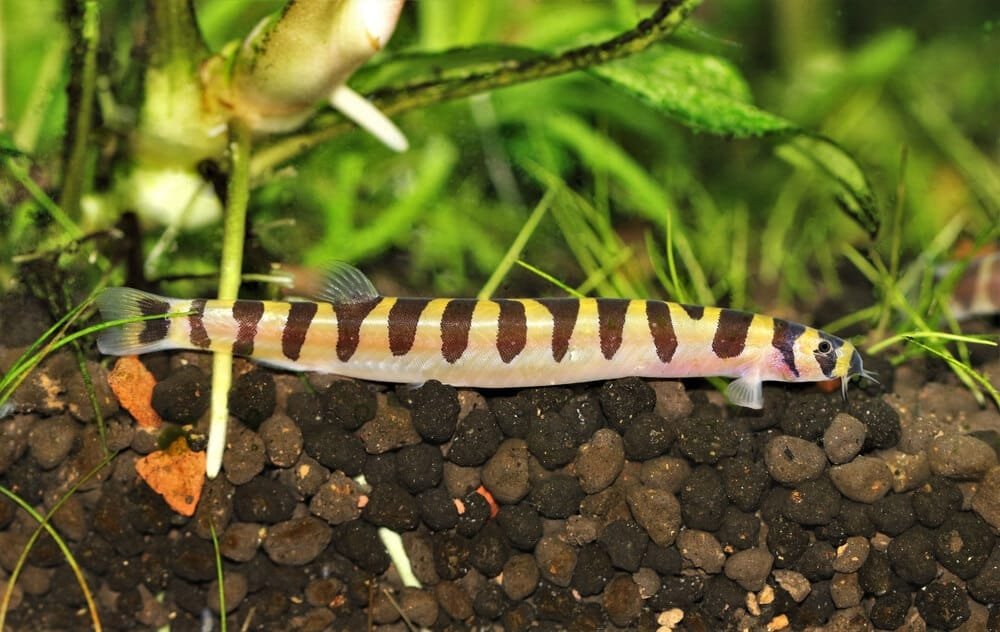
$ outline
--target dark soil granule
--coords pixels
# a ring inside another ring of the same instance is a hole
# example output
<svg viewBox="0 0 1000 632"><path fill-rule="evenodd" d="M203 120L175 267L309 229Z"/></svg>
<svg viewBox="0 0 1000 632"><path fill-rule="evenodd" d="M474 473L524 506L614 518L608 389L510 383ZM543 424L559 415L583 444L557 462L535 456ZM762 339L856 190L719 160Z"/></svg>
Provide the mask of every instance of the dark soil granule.
<svg viewBox="0 0 1000 632"><path fill-rule="evenodd" d="M915 520L911 498L911 494L900 494L890 493L870 506L868 514L876 529L890 536L896 536L908 529L914 524Z"/></svg>
<svg viewBox="0 0 1000 632"><path fill-rule="evenodd" d="M962 579L974 578L993 550L996 542L996 538L987 524L975 514L970 512L960 512L952 515L937 529L934 544L934 553L941 565Z"/></svg>
<svg viewBox="0 0 1000 632"><path fill-rule="evenodd" d="M683 420L679 420L677 424L677 446L683 454L696 463L703 463L714 464L724 457L736 455L740 439L737 429L730 420L725 419L718 415L707 415L703 413Z"/></svg>
<svg viewBox="0 0 1000 632"><path fill-rule="evenodd" d="M869 515L869 506L857 502L844 499L841 503L840 511L834 521L843 531L848 536L859 536L870 537L874 535L876 531L876 527Z"/></svg>
<svg viewBox="0 0 1000 632"><path fill-rule="evenodd" d="M510 549L503 536L500 527L494 523L491 523L473 538L470 550L469 562L472 566L486 577L491 578L500 574L511 553Z"/></svg>
<svg viewBox="0 0 1000 632"><path fill-rule="evenodd" d="M934 541L931 532L923 527L916 525L894 538L888 547L888 555L892 568L899 577L912 584L922 586L932 581L937 575L937 565L934 555Z"/></svg>
<svg viewBox="0 0 1000 632"><path fill-rule="evenodd" d="M830 594L830 584L827 580L813 583L809 593L799 607L792 610L789 618L792 629L801 630L811 626L815 626L825 624L836 609Z"/></svg>
<svg viewBox="0 0 1000 632"><path fill-rule="evenodd" d="M457 534L467 537L472 537L478 533L489 520L491 511L489 504L483 496L476 492L470 492L462 498L462 504L465 510L460 512L456 528Z"/></svg>
<svg viewBox="0 0 1000 632"><path fill-rule="evenodd" d="M464 576L470 568L469 558L471 553L468 540L462 537L447 533L435 535L434 542L434 567L440 577L446 580L455 580Z"/></svg>
<svg viewBox="0 0 1000 632"><path fill-rule="evenodd" d="M528 448L531 453L545 469L554 470L569 463L576 455L576 450L581 441L579 437L575 420L567 418L555 411L545 411L541 416L530 428L526 439Z"/></svg>
<svg viewBox="0 0 1000 632"><path fill-rule="evenodd" d="M758 507L765 491L770 487L771 481L765 465L762 461L755 461L747 456L738 456L722 461L722 474L726 497L743 512L752 512Z"/></svg>
<svg viewBox="0 0 1000 632"><path fill-rule="evenodd" d="M806 549L794 564L794 568L811 582L817 582L831 578L834 574L833 563L837 553L829 543L821 541L817 541L808 545Z"/></svg>
<svg viewBox="0 0 1000 632"><path fill-rule="evenodd" d="M363 469L363 473L368 484L373 486L394 481L404 484L397 475L397 466L396 461L399 451L391 451L377 454L367 454L365 463Z"/></svg>
<svg viewBox="0 0 1000 632"><path fill-rule="evenodd" d="M172 547L170 558L170 569L178 576L189 581L208 581L216 577L215 556L214 551L211 543L201 539L187 531L183 537L177 540ZM113 571L114 565L108 567L108 574Z"/></svg>
<svg viewBox="0 0 1000 632"><path fill-rule="evenodd" d="M682 566L682 558L676 546L663 546L651 541L647 547L642 561L641 566L649 568L655 571L663 578L679 573Z"/></svg>
<svg viewBox="0 0 1000 632"><path fill-rule="evenodd" d="M368 502L363 511L363 517L376 526L385 527L397 532L415 529L418 525L420 513L417 500L401 486L392 484L384 484L372 489L368 496Z"/></svg>
<svg viewBox="0 0 1000 632"><path fill-rule="evenodd" d="M422 443L405 447L398 450L395 462L397 481L410 492L415 494L439 485L442 479L444 462L440 449L432 445Z"/></svg>
<svg viewBox="0 0 1000 632"><path fill-rule="evenodd" d="M901 433L901 427L898 413L887 403L879 397L874 398L865 396L860 396L849 399L847 412L860 421L866 426L867 431L863 450L886 449L894 446L898 443Z"/></svg>
<svg viewBox="0 0 1000 632"><path fill-rule="evenodd" d="M767 543L769 549L775 557L774 565L778 568L786 568L792 566L805 550L809 543L809 533L798 524L781 517L767 521L768 526Z"/></svg>
<svg viewBox="0 0 1000 632"><path fill-rule="evenodd" d="M742 608L745 602L746 591L736 583L723 575L712 575L706 582L704 593L699 609L706 614L720 621L729 620L737 609Z"/></svg>
<svg viewBox="0 0 1000 632"><path fill-rule="evenodd" d="M635 461L645 461L665 453L669 449L675 438L674 423L653 412L644 412L635 416L627 428L623 436L623 442L626 458Z"/></svg>
<svg viewBox="0 0 1000 632"><path fill-rule="evenodd" d="M722 478L714 467L702 465L697 467L685 481L681 489L679 497L684 525L688 528L699 529L709 531L716 531L721 525L726 506L726 497L723 486Z"/></svg>
<svg viewBox="0 0 1000 632"><path fill-rule="evenodd" d="M730 505L725 508L721 526L716 534L722 546L737 550L742 550L757 546L759 532L761 524L760 520L755 514L741 511L734 506Z"/></svg>
<svg viewBox="0 0 1000 632"><path fill-rule="evenodd" d="M634 572L638 570L649 542L649 537L641 527L632 520L615 520L606 526L601 533L598 540L607 552L614 567L629 572Z"/></svg>
<svg viewBox="0 0 1000 632"><path fill-rule="evenodd" d="M355 430L359 428L366 422L374 418L377 407L375 395L365 384L352 380L336 380L320 395L320 405L327 422L332 421L347 430Z"/></svg>
<svg viewBox="0 0 1000 632"><path fill-rule="evenodd" d="M492 583L488 583L480 590L473 601L473 608L476 614L486 620L491 621L500 617L509 605L509 600L504 593L500 585Z"/></svg>
<svg viewBox="0 0 1000 632"><path fill-rule="evenodd" d="M273 414L276 406L276 394L275 383L271 373L260 369L254 369L236 378L229 395L229 412L242 421L244 425L253 430L257 430L262 422Z"/></svg>
<svg viewBox="0 0 1000 632"><path fill-rule="evenodd" d="M456 391L453 387L444 385L435 380L430 380L419 388L410 390L405 387L398 388L396 393L401 393L401 400L408 401L411 408L413 424L418 433L426 440L433 443L442 443L451 438L455 431L460 409Z"/></svg>
<svg viewBox="0 0 1000 632"><path fill-rule="evenodd" d="M777 425L785 411L787 395L785 386L766 384L763 389L764 397L764 403L761 410L741 409L735 411L741 422L745 424L747 428L753 431L762 431Z"/></svg>
<svg viewBox="0 0 1000 632"><path fill-rule="evenodd" d="M967 599L963 590L954 583L935 582L925 587L917 593L915 601L918 610L929 627L947 630L955 629L970 617L971 613Z"/></svg>
<svg viewBox="0 0 1000 632"><path fill-rule="evenodd" d="M236 516L243 522L255 522L267 524L274 524L289 519L296 505L296 500L287 487L273 480L263 476L258 476L246 484L236 487L233 503Z"/></svg>
<svg viewBox="0 0 1000 632"><path fill-rule="evenodd" d="M895 578L892 571L887 553L872 549L866 560L859 570L859 584L866 593L876 596L884 595L892 588Z"/></svg>
<svg viewBox="0 0 1000 632"><path fill-rule="evenodd" d="M461 466L476 466L481 465L493 455L503 439L503 435L493 414L485 409L477 409L472 411L463 419L459 420L453 440L448 449L447 457L449 461Z"/></svg>
<svg viewBox="0 0 1000 632"><path fill-rule="evenodd" d="M809 441L816 441L821 437L836 415L842 408L839 395L835 396L819 393L808 393L791 399L780 419L780 429L787 435L794 436Z"/></svg>
<svg viewBox="0 0 1000 632"><path fill-rule="evenodd" d="M211 393L209 379L201 369L193 365L185 365L172 372L169 376L156 384L153 390L152 403L154 410L165 420L181 424L193 423L199 419L209 406Z"/></svg>
<svg viewBox="0 0 1000 632"><path fill-rule="evenodd" d="M638 587L629 575L618 575L611 580L605 588L602 603L609 619L616 625L620 627L630 626L638 617L643 604Z"/></svg>
<svg viewBox="0 0 1000 632"><path fill-rule="evenodd" d="M570 585L583 596L600 594L604 587L615 573L610 556L604 547L600 543L592 542L581 547Z"/></svg>
<svg viewBox="0 0 1000 632"><path fill-rule="evenodd" d="M660 610L665 610L676 607L684 610L688 610L703 597L705 590L705 577L701 575L679 575L675 574L664 577L659 591L648 600L650 607Z"/></svg>
<svg viewBox="0 0 1000 632"><path fill-rule="evenodd" d="M982 567L978 576L968 581L967 586L969 592L972 597L984 604L993 604L1000 603L1000 545L995 545L992 553Z"/></svg>
<svg viewBox="0 0 1000 632"><path fill-rule="evenodd" d="M569 589L542 581L535 594L535 608L539 620L565 624L572 620L576 613L578 603L571 593Z"/></svg>
<svg viewBox="0 0 1000 632"><path fill-rule="evenodd" d="M655 391L643 380L633 377L606 382L600 387L599 396L601 407L610 427L620 434L624 434L630 421L640 413L653 411L656 401Z"/></svg>
<svg viewBox="0 0 1000 632"><path fill-rule="evenodd" d="M556 519L564 519L578 512L581 501L585 495L576 478L568 475L555 474L533 485L529 497L529 502L539 513L547 518Z"/></svg>
<svg viewBox="0 0 1000 632"><path fill-rule="evenodd" d="M940 526L947 518L959 510L962 504L962 493L955 483L944 477L934 476L913 492L912 503L915 516L919 522L925 526L933 528Z"/></svg>
<svg viewBox="0 0 1000 632"><path fill-rule="evenodd" d="M492 399L490 405L498 426L506 437L526 439L531 423L536 417L534 408L529 405L527 401L519 397L500 397Z"/></svg>
<svg viewBox="0 0 1000 632"><path fill-rule="evenodd" d="M333 541L337 552L352 560L361 568L373 574L381 574L389 567L389 558L378 536L377 528L370 523L355 520L337 527L334 532Z"/></svg>
<svg viewBox="0 0 1000 632"><path fill-rule="evenodd" d="M364 446L358 437L332 424L327 424L311 428L303 434L304 448L307 453L322 465L332 470L340 470L348 476L352 477L362 473L367 458Z"/></svg>
<svg viewBox="0 0 1000 632"><path fill-rule="evenodd" d="M285 410L288 415L306 434L315 426L323 423L323 413L319 396L309 392L295 392L288 396Z"/></svg>
<svg viewBox="0 0 1000 632"><path fill-rule="evenodd" d="M829 524L840 511L841 496L827 477L824 476L816 480L799 483L787 496L783 508L783 513L786 518L800 524L813 526Z"/></svg>
<svg viewBox="0 0 1000 632"><path fill-rule="evenodd" d="M607 422L598 400L590 394L576 395L570 399L559 409L562 416L573 421L576 427L578 442L582 443L587 440L599 429L605 426Z"/></svg>
<svg viewBox="0 0 1000 632"><path fill-rule="evenodd" d="M497 520L511 544L522 551L532 551L542 535L543 529L541 517L535 508L525 502L514 505L503 506L498 513Z"/></svg>

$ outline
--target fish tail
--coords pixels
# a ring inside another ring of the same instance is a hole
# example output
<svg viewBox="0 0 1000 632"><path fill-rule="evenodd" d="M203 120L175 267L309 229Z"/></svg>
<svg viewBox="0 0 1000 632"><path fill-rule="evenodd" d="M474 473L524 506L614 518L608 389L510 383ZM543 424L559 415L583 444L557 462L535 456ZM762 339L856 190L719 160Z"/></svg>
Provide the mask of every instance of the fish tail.
<svg viewBox="0 0 1000 632"><path fill-rule="evenodd" d="M146 319L123 323L101 331L97 343L101 353L111 355L131 355L151 352L176 347L170 339L171 318L147 318L153 316L171 313L173 300L156 295L127 287L112 287L104 290L96 297L96 302L105 322L147 317Z"/></svg>

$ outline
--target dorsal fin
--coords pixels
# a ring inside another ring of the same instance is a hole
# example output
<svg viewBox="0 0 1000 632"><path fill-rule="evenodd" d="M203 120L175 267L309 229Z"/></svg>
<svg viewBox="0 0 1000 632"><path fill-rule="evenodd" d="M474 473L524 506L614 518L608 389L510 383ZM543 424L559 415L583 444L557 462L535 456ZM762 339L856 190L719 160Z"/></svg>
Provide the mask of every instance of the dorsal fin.
<svg viewBox="0 0 1000 632"><path fill-rule="evenodd" d="M370 280L359 270L350 264L339 261L335 261L326 265L320 270L321 282L313 293L313 298L324 301L337 304L366 302L375 299L380 295Z"/></svg>

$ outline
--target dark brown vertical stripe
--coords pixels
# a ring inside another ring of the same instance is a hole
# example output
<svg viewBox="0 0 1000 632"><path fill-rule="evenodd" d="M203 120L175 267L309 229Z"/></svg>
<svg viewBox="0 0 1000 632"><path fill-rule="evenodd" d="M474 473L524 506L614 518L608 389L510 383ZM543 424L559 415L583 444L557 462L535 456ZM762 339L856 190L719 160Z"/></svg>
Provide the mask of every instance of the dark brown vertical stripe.
<svg viewBox="0 0 1000 632"><path fill-rule="evenodd" d="M953 294L955 300L962 309L966 310L970 309L975 298L976 289L981 260L973 260L966 268L955 287Z"/></svg>
<svg viewBox="0 0 1000 632"><path fill-rule="evenodd" d="M527 340L527 332L526 313L524 304L516 300L505 300L501 299L493 301L500 306L496 346L501 358L504 363L509 363L525 348Z"/></svg>
<svg viewBox="0 0 1000 632"><path fill-rule="evenodd" d="M669 363L672 359L677 347L678 342L673 328L672 321L668 305L661 301L646 301L647 321L653 340L657 355L662 362Z"/></svg>
<svg viewBox="0 0 1000 632"><path fill-rule="evenodd" d="M681 306L692 320L699 320L703 317L704 313L704 307L702 306L681 304Z"/></svg>
<svg viewBox="0 0 1000 632"><path fill-rule="evenodd" d="M297 361L300 356L301 350L313 319L318 310L318 304L311 302L292 302L282 334L282 353L290 360Z"/></svg>
<svg viewBox="0 0 1000 632"><path fill-rule="evenodd" d="M843 346L843 340L819 330L818 334L821 339L830 343L830 351L822 354L817 348L814 352L814 356L818 364L826 377L833 378L838 355L833 351Z"/></svg>
<svg viewBox="0 0 1000 632"><path fill-rule="evenodd" d="M257 326L263 315L264 309L263 303L259 301L238 300L233 303L232 312L233 317L237 324L238 328L235 340L231 352L238 355L251 355L254 348L254 340L257 333Z"/></svg>
<svg viewBox="0 0 1000 632"><path fill-rule="evenodd" d="M462 355L467 347L472 318L477 301L473 299L451 299L443 311L441 322L441 336L442 342L441 351L444 359L450 363L456 362Z"/></svg>
<svg viewBox="0 0 1000 632"><path fill-rule="evenodd" d="M420 316L428 303L430 299L420 298L398 298L389 311L387 325L390 350L394 356L401 356L407 354L413 345Z"/></svg>
<svg viewBox="0 0 1000 632"><path fill-rule="evenodd" d="M342 362L346 362L354 355L359 343L360 329L366 317L378 304L382 300L381 296L376 298L353 302L331 304L334 310L337 321L337 331L338 335L336 349L338 359Z"/></svg>
<svg viewBox="0 0 1000 632"><path fill-rule="evenodd" d="M571 298L556 298L552 299L538 299L538 302L548 309L553 318L553 329L551 342L553 358L556 362L560 362L568 351L569 344L577 319L579 311L579 300Z"/></svg>
<svg viewBox="0 0 1000 632"><path fill-rule="evenodd" d="M192 313L188 316L189 326L189 337L191 344L198 348L205 349L209 347L211 342L204 325L203 319L206 303L206 299L194 299L191 304L191 309Z"/></svg>
<svg viewBox="0 0 1000 632"><path fill-rule="evenodd" d="M985 287L986 287L987 297L996 310L1000 312L1000 254L994 254L993 256L988 278Z"/></svg>
<svg viewBox="0 0 1000 632"><path fill-rule="evenodd" d="M602 353L606 359L611 360L622 344L622 334L625 322L625 317L630 301L626 299L599 299L597 301L598 320L600 343Z"/></svg>
<svg viewBox="0 0 1000 632"><path fill-rule="evenodd" d="M169 319L164 318L162 319L154 319L143 321L143 328L138 337L140 343L150 343L165 339L168 333L170 324ZM170 309L170 303L160 300L152 296L145 295L138 299L138 307L142 316L151 316L169 313Z"/></svg>
<svg viewBox="0 0 1000 632"><path fill-rule="evenodd" d="M712 345L713 350L718 358L731 358L739 356L744 350L748 332L753 318L753 314L729 309L721 309L719 319Z"/></svg>
<svg viewBox="0 0 1000 632"><path fill-rule="evenodd" d="M780 353L786 365L795 377L799 377L800 374L796 364L794 345L796 341L805 331L805 327L799 324L786 321L782 319L774 318L773 323L774 331L772 341L772 346L776 348Z"/></svg>

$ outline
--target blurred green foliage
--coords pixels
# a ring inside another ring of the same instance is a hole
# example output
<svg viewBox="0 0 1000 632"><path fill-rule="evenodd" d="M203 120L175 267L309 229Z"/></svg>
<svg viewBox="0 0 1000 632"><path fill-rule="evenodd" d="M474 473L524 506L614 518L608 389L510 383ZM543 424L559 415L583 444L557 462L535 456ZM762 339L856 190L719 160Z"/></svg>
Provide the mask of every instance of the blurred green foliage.
<svg viewBox="0 0 1000 632"><path fill-rule="evenodd" d="M639 294L784 311L837 295L853 276L844 249L913 262L956 217L962 234L974 240L994 239L1000 211L999 141L1000 77L993 66L1000 55L1000 17L988 4L890 3L722 0L706 3L668 44L605 67L407 112L394 118L410 139L411 151L396 156L359 131L343 134L258 179L251 201L247 268L260 272L268 260L316 264L333 259L351 260L374 272L383 290L472 295L494 271L541 198L551 194L551 202L519 258L583 291L599 294ZM363 92L527 55L533 50L559 51L630 29L656 6L631 0L580 2L549 0L425 0L409 3L391 45L350 82ZM65 128L69 39L57 0L7 0L0 4L0 43L3 47L2 138L31 158L26 172L52 197L58 199ZM98 122L92 134L91 192L102 190L119 170L142 97L145 13L140 3L107 0L102 5ZM0 177L0 278L10 278L13 257L66 244L65 232L5 169ZM143 253L160 253L146 268L155 277L210 273L216 268L221 227L164 238L165 226L145 226ZM282 3L199 0L195 5L203 35L213 51L241 36ZM540 294L558 291L525 268L514 266L497 293ZM90 215L73 219L89 232L113 224L105 206ZM866 203L883 219L873 238L856 220ZM900 193L898 235L888 219ZM875 197L863 200L869 182Z"/></svg>

